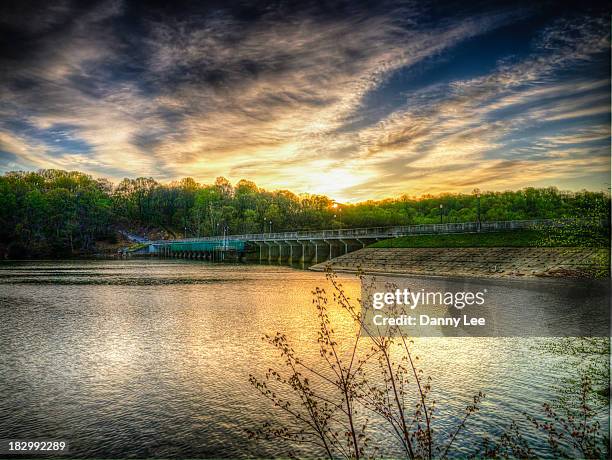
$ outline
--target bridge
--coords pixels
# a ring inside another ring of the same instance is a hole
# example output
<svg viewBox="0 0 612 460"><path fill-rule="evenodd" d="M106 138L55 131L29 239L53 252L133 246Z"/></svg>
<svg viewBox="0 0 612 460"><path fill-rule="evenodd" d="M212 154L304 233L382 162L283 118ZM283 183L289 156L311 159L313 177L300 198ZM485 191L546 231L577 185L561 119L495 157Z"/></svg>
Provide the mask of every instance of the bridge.
<svg viewBox="0 0 612 460"><path fill-rule="evenodd" d="M247 234L150 241L137 253L143 255L191 259L201 259L217 261L246 259L264 261L310 262L318 263L361 248L379 240L412 235L492 232L566 225L568 221L544 219L542 220L523 220L453 223L344 229Z"/></svg>

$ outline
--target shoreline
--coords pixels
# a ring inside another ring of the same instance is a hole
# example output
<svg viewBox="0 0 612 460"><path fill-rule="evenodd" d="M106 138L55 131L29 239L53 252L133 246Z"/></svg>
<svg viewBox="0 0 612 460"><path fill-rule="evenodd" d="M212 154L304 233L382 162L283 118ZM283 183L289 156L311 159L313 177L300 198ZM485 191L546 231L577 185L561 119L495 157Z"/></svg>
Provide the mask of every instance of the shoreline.
<svg viewBox="0 0 612 460"><path fill-rule="evenodd" d="M377 248L369 247L311 266L309 270L322 272L329 268L338 273L363 273L390 276L408 276L413 277L458 279L525 280L599 280L609 278L609 249L565 247L543 248L539 247L523 248L506 247L484 248Z"/></svg>
<svg viewBox="0 0 612 460"><path fill-rule="evenodd" d="M279 262L262 264L285 266L305 271L324 272L329 268L337 273L406 277L421 279L482 280L556 282L567 280L584 281L600 281L609 279L609 250L594 248L435 248L379 248L369 247L313 265ZM82 256L65 258L1 259L0 263L37 263L103 261L125 261L133 258L106 256ZM253 261L227 262L231 265L262 265ZM533 260L525 259L525 254L537 253L531 258L539 262L538 266L533 265Z"/></svg>
<svg viewBox="0 0 612 460"><path fill-rule="evenodd" d="M610 278L582 277L583 278L573 277L531 276L517 276L497 277L475 276L453 275L418 274L406 272L392 272L373 269L361 270L362 274L366 276L376 276L417 279L430 280L445 280L453 282L468 282L481 281L489 283L501 282L504 283L540 283L561 284L570 281L579 281L587 283L600 284L600 283L609 282ZM348 275L356 275L360 272L355 269L333 269L333 273ZM323 273L326 271L318 268L314 269L310 268L306 269L318 273Z"/></svg>

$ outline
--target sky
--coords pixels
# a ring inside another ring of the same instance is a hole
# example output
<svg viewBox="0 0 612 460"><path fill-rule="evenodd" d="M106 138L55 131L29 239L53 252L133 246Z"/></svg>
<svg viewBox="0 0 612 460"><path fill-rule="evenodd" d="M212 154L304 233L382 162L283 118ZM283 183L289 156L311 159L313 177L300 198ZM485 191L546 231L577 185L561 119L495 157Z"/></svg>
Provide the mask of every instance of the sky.
<svg viewBox="0 0 612 460"><path fill-rule="evenodd" d="M15 2L0 2L0 172L46 168L78 170L117 182L124 177L150 176L163 183L189 176L205 184L222 175L234 183L245 178L268 190L287 189L297 193L321 193L344 202L395 196L552 186L567 190L607 190L610 183L610 9L608 3L419 1L335 2L282 1L144 2L115 0Z"/></svg>

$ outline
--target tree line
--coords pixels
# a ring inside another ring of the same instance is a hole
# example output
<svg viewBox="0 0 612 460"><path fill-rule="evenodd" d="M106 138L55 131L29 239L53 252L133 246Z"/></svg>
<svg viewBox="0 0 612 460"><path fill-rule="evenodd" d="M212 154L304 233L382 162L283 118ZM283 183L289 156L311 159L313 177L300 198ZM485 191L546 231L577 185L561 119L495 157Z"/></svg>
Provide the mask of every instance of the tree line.
<svg viewBox="0 0 612 460"><path fill-rule="evenodd" d="M165 185L150 178L124 179L116 185L80 172L56 170L41 170L37 172L9 172L0 177L0 250L10 257L59 257L96 252L96 242L107 240L113 242L119 229L138 231L157 230L170 237L190 237L277 231L459 222L522 219L607 216L610 203L609 193L586 191L572 192L560 191L556 188L527 188L516 191L429 195L419 197L404 195L399 198L367 201L354 204L337 203L327 196L312 194L295 194L287 190L268 191L247 180L241 180L234 185L221 176L212 184L200 184L190 177Z"/></svg>

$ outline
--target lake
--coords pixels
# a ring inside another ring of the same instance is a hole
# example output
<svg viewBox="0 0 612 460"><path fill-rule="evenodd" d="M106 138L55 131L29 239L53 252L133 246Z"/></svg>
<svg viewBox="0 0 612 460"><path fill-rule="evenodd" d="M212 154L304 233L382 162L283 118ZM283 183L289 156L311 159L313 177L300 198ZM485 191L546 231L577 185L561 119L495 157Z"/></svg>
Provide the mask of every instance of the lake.
<svg viewBox="0 0 612 460"><path fill-rule="evenodd" d="M270 366L281 368L276 351L261 339L264 333L285 332L300 355L315 362L319 353L316 342L318 325L310 291L326 285L325 275L284 266L213 264L200 261L135 259L110 261L64 261L5 263L0 266L0 430L3 438L61 438L69 441L72 457L226 457L271 456L286 454L285 445L248 440L245 431L269 420L283 421L283 417L249 385L249 373L262 376ZM426 374L432 377L433 394L439 408L437 426L440 434L451 430L463 414L463 409L479 389L486 394L481 410L468 422L467 435L457 440L458 454L471 452L474 440L486 433L493 437L514 419L527 427L522 412L541 414L541 403L553 400L562 377L574 375L563 359L540 350L544 338L415 338L415 351ZM355 326L332 307L330 312L341 341L353 335ZM389 435L374 424L373 435L388 456L398 455ZM340 276L349 296L358 297L361 285L353 275ZM528 434L537 449L545 441Z"/></svg>

